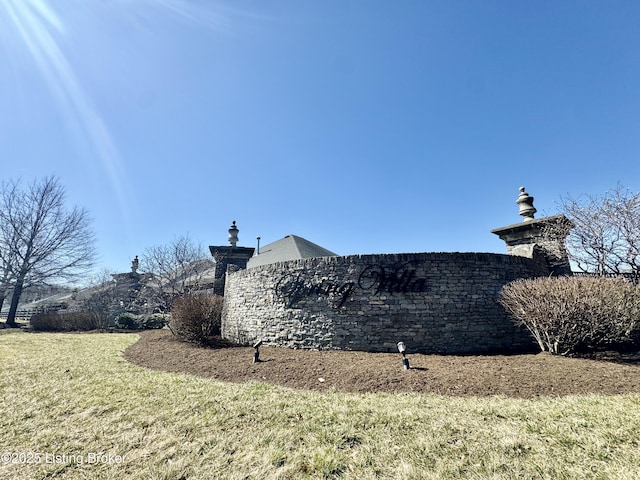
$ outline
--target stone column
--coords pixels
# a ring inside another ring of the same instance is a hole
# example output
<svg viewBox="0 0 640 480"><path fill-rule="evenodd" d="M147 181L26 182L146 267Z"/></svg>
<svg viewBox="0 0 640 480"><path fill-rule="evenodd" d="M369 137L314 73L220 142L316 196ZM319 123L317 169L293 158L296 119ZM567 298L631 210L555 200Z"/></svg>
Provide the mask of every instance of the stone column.
<svg viewBox="0 0 640 480"><path fill-rule="evenodd" d="M563 215L556 215L535 220L534 215L536 210L533 206L534 198L526 193L525 188L521 186L519 198L515 201L519 206L519 213L523 218L522 222L490 231L499 236L506 244L508 254L533 258L537 254L542 254L549 267L550 273L554 275L571 275L571 269L565 245L566 238L572 227L571 222Z"/></svg>
<svg viewBox="0 0 640 480"><path fill-rule="evenodd" d="M224 295L225 275L229 266L232 265L241 269L245 269L248 261L253 256L255 249L253 248L236 246L238 239L239 230L236 225L234 220L228 231L230 246L209 246L210 251L216 263L214 277L214 294L220 295Z"/></svg>

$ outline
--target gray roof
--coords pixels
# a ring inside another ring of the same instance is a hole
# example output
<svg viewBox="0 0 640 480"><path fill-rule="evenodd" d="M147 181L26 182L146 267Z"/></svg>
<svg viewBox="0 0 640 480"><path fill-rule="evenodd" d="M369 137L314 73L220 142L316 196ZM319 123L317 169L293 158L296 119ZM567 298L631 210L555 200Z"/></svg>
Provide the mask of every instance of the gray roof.
<svg viewBox="0 0 640 480"><path fill-rule="evenodd" d="M255 251L252 258L250 258L247 264L247 268L251 268L259 266L278 262L317 257L336 256L338 255L330 251L301 237L294 235L288 235L283 238L260 248L259 254Z"/></svg>

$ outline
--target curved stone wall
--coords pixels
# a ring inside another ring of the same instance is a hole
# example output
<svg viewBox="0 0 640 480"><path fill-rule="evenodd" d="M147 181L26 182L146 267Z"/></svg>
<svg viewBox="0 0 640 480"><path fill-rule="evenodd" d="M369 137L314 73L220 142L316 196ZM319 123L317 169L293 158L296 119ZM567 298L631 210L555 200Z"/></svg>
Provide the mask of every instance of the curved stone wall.
<svg viewBox="0 0 640 480"><path fill-rule="evenodd" d="M532 338L525 329L514 325L497 301L498 293L503 285L515 279L548 275L549 270L543 257L530 258L486 253L420 253L416 254L390 254L316 258L279 263L227 273L222 328L222 336L245 345L260 340L265 344L299 348L360 350L376 352L396 351L396 342L403 341L410 352L437 353L470 353L531 350L535 347Z"/></svg>

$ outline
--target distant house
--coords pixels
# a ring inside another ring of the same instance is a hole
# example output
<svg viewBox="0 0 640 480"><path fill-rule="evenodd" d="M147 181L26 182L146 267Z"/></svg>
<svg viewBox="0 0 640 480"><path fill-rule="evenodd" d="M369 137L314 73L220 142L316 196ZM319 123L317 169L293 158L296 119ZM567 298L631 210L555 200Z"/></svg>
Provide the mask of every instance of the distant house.
<svg viewBox="0 0 640 480"><path fill-rule="evenodd" d="M255 251L253 255L247 262L247 268L252 268L273 263L318 257L331 257L339 255L326 249L301 237L294 235L288 235L281 239L266 245Z"/></svg>

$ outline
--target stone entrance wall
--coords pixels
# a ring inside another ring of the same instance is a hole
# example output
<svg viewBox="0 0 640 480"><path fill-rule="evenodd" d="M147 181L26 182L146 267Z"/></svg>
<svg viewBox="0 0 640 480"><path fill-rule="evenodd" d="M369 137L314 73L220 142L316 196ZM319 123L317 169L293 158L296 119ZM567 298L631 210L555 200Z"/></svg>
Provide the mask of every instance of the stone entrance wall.
<svg viewBox="0 0 640 480"><path fill-rule="evenodd" d="M358 255L353 256L316 258L279 263L227 273L225 292L225 304L222 321L222 336L245 345L260 340L265 344L295 348L359 350L377 352L396 351L396 342L403 341L411 352L436 353L471 353L534 350L535 345L527 330L514 325L497 301L498 293L503 285L516 279L548 275L551 271L542 255L531 258L485 253L422 253L414 254Z"/></svg>

